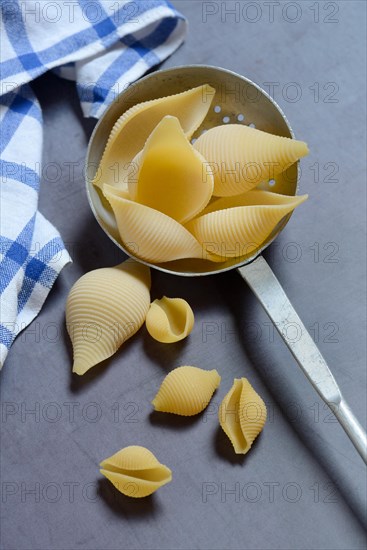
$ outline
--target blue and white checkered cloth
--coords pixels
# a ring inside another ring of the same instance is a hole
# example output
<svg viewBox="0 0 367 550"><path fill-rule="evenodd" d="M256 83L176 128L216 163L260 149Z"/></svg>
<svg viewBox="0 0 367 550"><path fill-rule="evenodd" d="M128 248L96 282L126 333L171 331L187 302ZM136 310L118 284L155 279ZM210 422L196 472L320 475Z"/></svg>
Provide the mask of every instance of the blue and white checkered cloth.
<svg viewBox="0 0 367 550"><path fill-rule="evenodd" d="M164 60L183 42L186 31L186 20L169 2L162 0L52 0L1 0L0 127L1 168L0 285L1 310L0 337L0 369L16 335L35 318L60 271L70 260L59 233L38 210L38 200L42 146L42 111L29 82L52 68L60 76L75 80L84 115L98 118L117 93L144 74L148 69Z"/></svg>

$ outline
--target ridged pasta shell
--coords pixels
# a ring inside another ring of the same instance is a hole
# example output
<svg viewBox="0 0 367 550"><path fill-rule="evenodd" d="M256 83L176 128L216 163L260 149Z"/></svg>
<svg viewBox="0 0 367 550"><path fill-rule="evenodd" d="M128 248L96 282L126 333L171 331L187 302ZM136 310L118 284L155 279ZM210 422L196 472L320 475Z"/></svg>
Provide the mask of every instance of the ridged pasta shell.
<svg viewBox="0 0 367 550"><path fill-rule="evenodd" d="M207 407L214 392L220 384L221 377L215 369L210 371L191 366L182 366L173 370L166 376L161 385L157 394L152 403L156 411L171 413L184 416L192 416L198 414Z"/></svg>
<svg viewBox="0 0 367 550"><path fill-rule="evenodd" d="M150 495L158 489L172 480L172 472L168 467L160 463L151 451L142 446L130 446L122 449L110 457L104 460L100 464L101 468L100 471L116 488L119 491L127 496L138 498L144 497Z"/></svg>
<svg viewBox="0 0 367 550"><path fill-rule="evenodd" d="M291 205L298 204L298 196L295 201L295 196L284 195L263 190L252 190L238 195L225 197L215 198L209 203L201 213L200 216L216 211L243 206L270 205Z"/></svg>
<svg viewBox="0 0 367 550"><path fill-rule="evenodd" d="M151 263L160 263L185 258L195 258L208 259L202 247L189 231L175 220L157 210L123 198L116 195L110 186L104 185L103 193L111 205L115 216L121 239L127 249L136 256Z"/></svg>
<svg viewBox="0 0 367 550"><path fill-rule="evenodd" d="M144 322L150 305L150 272L149 268L132 260L129 260L115 267L98 269L85 274L71 288L66 305L66 324L73 346L74 359L73 372L82 375L92 367L111 356L116 352L123 342L135 334Z"/></svg>
<svg viewBox="0 0 367 550"><path fill-rule="evenodd" d="M180 341L190 334L194 325L194 314L189 304L184 299L178 298L169 298L164 296L163 298L154 300L151 304L146 319L146 327L150 335L159 342L166 343L171 343Z"/></svg>
<svg viewBox="0 0 367 550"><path fill-rule="evenodd" d="M189 139L204 119L210 107L215 91L211 86L206 84L181 93L140 103L127 110L116 122L111 132L93 183L102 188L106 184L125 189L127 188L127 178L129 170L129 165L137 153L142 150L148 137L163 117L167 115L176 116L179 120L184 132Z"/></svg>
<svg viewBox="0 0 367 550"><path fill-rule="evenodd" d="M185 226L202 245L203 249L207 249L208 253L217 254L220 258L240 257L253 251L261 245L282 218L307 199L307 195L287 199L287 204L242 206L213 211L207 214L201 215L190 222Z"/></svg>
<svg viewBox="0 0 367 550"><path fill-rule="evenodd" d="M261 397L258 395L246 378L234 379L234 384L221 403L219 409L219 421L222 428L230 440L237 454L246 454L250 449L254 440L262 430L266 420L267 412L265 404Z"/></svg>
<svg viewBox="0 0 367 550"><path fill-rule="evenodd" d="M261 182L272 178L283 171L296 161L308 154L308 148L305 142L270 134L244 125L234 124L216 126L203 134L194 142L194 148L199 151L210 165L214 173L214 196L228 196L240 194L255 187Z"/></svg>
<svg viewBox="0 0 367 550"><path fill-rule="evenodd" d="M214 185L212 174L204 174L203 167L205 160L193 147L185 135L176 117L165 116L152 132L147 141L141 154L136 157L134 162L139 163L138 176L129 179L129 193L132 199L139 203L160 211L181 223L185 223L199 213L207 204L211 197Z"/></svg>

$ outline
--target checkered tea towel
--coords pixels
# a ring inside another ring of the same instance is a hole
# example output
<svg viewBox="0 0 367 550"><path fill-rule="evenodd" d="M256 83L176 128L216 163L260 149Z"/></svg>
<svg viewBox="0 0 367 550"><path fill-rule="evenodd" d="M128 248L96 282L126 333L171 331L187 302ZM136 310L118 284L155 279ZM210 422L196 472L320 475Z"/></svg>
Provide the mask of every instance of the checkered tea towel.
<svg viewBox="0 0 367 550"><path fill-rule="evenodd" d="M84 115L98 118L117 93L144 74L148 69L164 60L184 41L187 20L168 2L163 0L52 0L1 0L0 101L1 194L0 245L0 369L17 334L35 318L60 271L71 260L58 232L38 210L38 200L42 146L42 112L29 82L51 68L64 78L75 79Z"/></svg>

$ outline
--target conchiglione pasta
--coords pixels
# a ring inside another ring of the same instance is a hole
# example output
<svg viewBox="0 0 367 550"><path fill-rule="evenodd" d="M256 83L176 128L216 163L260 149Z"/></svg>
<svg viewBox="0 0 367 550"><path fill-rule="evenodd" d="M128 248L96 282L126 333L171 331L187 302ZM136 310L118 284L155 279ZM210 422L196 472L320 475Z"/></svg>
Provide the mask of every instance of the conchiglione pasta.
<svg viewBox="0 0 367 550"><path fill-rule="evenodd" d="M246 378L234 379L234 384L221 403L219 410L219 421L222 428L230 440L237 454L246 454L250 449L255 439L262 430L266 420L267 413L265 404L260 396L256 392Z"/></svg>
<svg viewBox="0 0 367 550"><path fill-rule="evenodd" d="M240 194L255 187L261 182L272 178L286 169L298 160L308 154L308 148L305 142L274 135L240 124L230 124L214 127L203 134L194 142L194 147L206 160L210 165L214 173L214 196L228 196Z"/></svg>
<svg viewBox="0 0 367 550"><path fill-rule="evenodd" d="M163 298L154 300L150 306L146 319L146 327L150 335L156 340L163 343L171 343L180 341L190 334L194 325L194 315L192 309L185 299L177 298L169 298L164 296Z"/></svg>
<svg viewBox="0 0 367 550"><path fill-rule="evenodd" d="M230 196L226 197L214 198L211 201L200 214L202 216L209 213L229 208L233 208L241 206L279 205L298 205L298 201L299 197L284 195L263 190L251 190L239 195Z"/></svg>
<svg viewBox="0 0 367 550"><path fill-rule="evenodd" d="M142 446L130 446L122 449L110 457L104 460L100 464L100 472L115 486L117 490L127 496L138 498L145 497L152 494L158 489L172 480L172 472L168 467L160 463L151 451Z"/></svg>
<svg viewBox="0 0 367 550"><path fill-rule="evenodd" d="M114 187L107 185L105 186L106 190L114 195L114 196L122 198L122 199L131 200L130 194L129 193L128 188L125 189Z"/></svg>
<svg viewBox="0 0 367 550"><path fill-rule="evenodd" d="M242 206L217 210L197 217L185 226L208 253L216 254L223 259L243 256L256 250L276 226L279 221L296 207L307 199L307 195L298 197L293 197L282 204L273 204Z"/></svg>
<svg viewBox="0 0 367 550"><path fill-rule="evenodd" d="M204 119L209 109L215 93L215 89L206 84L181 93L140 103L130 108L118 119L113 128L110 135L93 183L102 188L105 183L126 190L128 174L131 169L130 164L138 152L142 150L148 137L163 117L167 115L176 116L179 120L184 132L189 139Z"/></svg>
<svg viewBox="0 0 367 550"><path fill-rule="evenodd" d="M130 197L137 202L162 212L179 222L184 223L195 216L206 206L210 199L213 191L213 177L211 173L203 174L203 164L205 160L193 147L185 135L176 117L165 116L152 132L147 141L142 152L135 160L139 167L137 177L129 179L128 185Z"/></svg>
<svg viewBox="0 0 367 550"><path fill-rule="evenodd" d="M127 252L137 258L153 264L186 260L204 260L220 263L235 259L244 260L260 250L276 229L279 222L307 198L282 195L255 188L278 175L308 153L307 144L301 141L274 135L240 124L227 124L214 127L202 133L192 146L190 139L207 114L215 93L213 88L205 84L182 93L141 103L126 111L115 124L108 141L94 183L102 188L104 205L107 211L111 206L115 219L115 226L109 213L108 222L119 235ZM161 309L160 314L167 326L167 319Z"/></svg>
<svg viewBox="0 0 367 550"><path fill-rule="evenodd" d="M152 402L155 410L185 416L192 416L198 414L206 408L210 401L214 392L219 386L221 378L216 370L207 371L193 366L182 366L175 369L168 374L163 381L156 396Z"/></svg>
<svg viewBox="0 0 367 550"><path fill-rule="evenodd" d="M150 271L148 267L131 260L129 260L115 267L98 269L85 274L75 283L70 291L66 305L66 326L72 342L74 359L73 372L81 375L97 364L113 355L124 342L139 330L144 322L150 305Z"/></svg>
<svg viewBox="0 0 367 550"><path fill-rule="evenodd" d="M188 230L172 218L159 211L116 195L110 186L104 186L103 191L113 210L115 216L121 239L127 250L139 258L152 263L158 263L185 258L205 258L205 253L199 243Z"/></svg>

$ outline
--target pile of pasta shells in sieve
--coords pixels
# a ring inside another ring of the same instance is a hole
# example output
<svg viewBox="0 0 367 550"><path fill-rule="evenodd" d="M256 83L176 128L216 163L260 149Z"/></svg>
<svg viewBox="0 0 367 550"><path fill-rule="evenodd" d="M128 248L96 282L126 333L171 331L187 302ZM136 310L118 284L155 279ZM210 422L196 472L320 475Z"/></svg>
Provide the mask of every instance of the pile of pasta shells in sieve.
<svg viewBox="0 0 367 550"><path fill-rule="evenodd" d="M248 254L260 246L282 218L307 199L307 195L294 197L257 189L258 185L283 172L298 160L309 153L305 142L270 134L242 124L226 124L210 128L191 144L191 137L204 121L215 95L215 89L205 84L179 94L144 102L134 106L124 113L113 126L93 182L101 191L113 210L121 240L126 249L136 257L153 264L189 258L196 258L212 262L223 262L244 252Z"/></svg>
<svg viewBox="0 0 367 550"><path fill-rule="evenodd" d="M132 243L134 256L153 264L188 258L198 258L211 262L223 262L237 254L239 244L257 249L281 219L308 197L291 197L255 188L268 177L270 164L274 175L279 174L309 152L305 142L273 135L242 125L223 125L207 130L193 144L190 140L207 115L216 90L205 84L182 93L141 103L131 108L118 119L111 132L94 181L112 208L122 242L128 251ZM94 366L110 357L145 324L149 334L164 345L177 342L189 336L194 327L194 313L185 299L163 297L152 302L150 294L151 279L149 267L131 259L114 267L98 269L85 274L71 287L66 306L66 323L73 347L73 372L81 376ZM208 370L192 366L181 366L168 373L151 403L156 411L185 416L197 415L207 407L221 380L218 370ZM133 497L146 497L173 479L171 469L160 463L151 451L141 446L128 446L101 462L101 471L121 493ZM218 420L232 444L235 453L246 454L265 424L267 412L264 402L246 378L236 379L219 407ZM117 162L122 171L117 181L109 167ZM91 325L98 333L98 338L86 338L86 332ZM225 167L225 178L219 170L217 166ZM130 173L131 162L137 168Z"/></svg>

